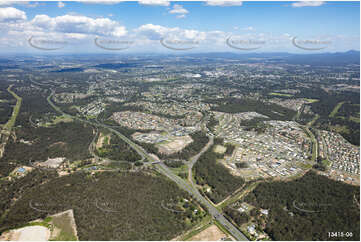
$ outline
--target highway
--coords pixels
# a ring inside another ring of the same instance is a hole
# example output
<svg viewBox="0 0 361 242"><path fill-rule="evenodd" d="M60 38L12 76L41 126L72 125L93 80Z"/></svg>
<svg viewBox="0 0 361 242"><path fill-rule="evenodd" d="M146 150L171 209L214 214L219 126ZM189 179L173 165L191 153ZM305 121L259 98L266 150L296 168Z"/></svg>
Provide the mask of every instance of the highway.
<svg viewBox="0 0 361 242"><path fill-rule="evenodd" d="M48 96L47 101L54 109L62 114L86 123L96 126L105 128L109 130L117 135L124 141L128 144L135 150L144 158L153 163L154 167L160 172L176 183L179 187L191 194L195 199L206 207L208 211L220 224L224 226L227 231L238 241L248 241L247 237L238 230L232 223L227 220L219 210L215 207L205 198L201 195L195 185L191 178L191 183L189 183L178 176L171 171L162 161L158 161L150 155L141 147L133 142L125 136L116 130L104 124L82 119L78 117L70 115L65 113L51 101L51 97L56 92L52 91L50 95ZM211 144L213 144L213 137L210 137L210 142L204 147L200 153L191 159L189 167L191 168L198 159L202 153L206 151Z"/></svg>

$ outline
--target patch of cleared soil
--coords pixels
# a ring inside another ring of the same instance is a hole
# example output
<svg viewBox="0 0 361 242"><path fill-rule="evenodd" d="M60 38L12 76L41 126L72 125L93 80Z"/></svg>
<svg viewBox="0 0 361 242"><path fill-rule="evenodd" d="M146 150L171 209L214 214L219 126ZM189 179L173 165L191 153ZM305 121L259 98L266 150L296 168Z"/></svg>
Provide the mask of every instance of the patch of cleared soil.
<svg viewBox="0 0 361 242"><path fill-rule="evenodd" d="M211 226L201 232L189 239L191 241L216 241L226 237L228 236L222 232L216 225L211 225Z"/></svg>

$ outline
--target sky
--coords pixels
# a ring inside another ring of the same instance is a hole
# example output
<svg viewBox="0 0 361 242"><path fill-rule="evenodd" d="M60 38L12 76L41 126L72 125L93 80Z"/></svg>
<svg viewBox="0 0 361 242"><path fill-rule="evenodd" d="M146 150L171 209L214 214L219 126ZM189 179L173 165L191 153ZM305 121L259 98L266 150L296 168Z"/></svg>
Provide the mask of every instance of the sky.
<svg viewBox="0 0 361 242"><path fill-rule="evenodd" d="M308 1L278 2L254 2L233 0L223 1L168 1L162 0L118 1L15 1L0 0L0 53L30 53L37 52L72 53L163 53L198 52L233 52L237 53L260 52L283 52L298 53L339 52L360 49L360 2L312 2Z"/></svg>

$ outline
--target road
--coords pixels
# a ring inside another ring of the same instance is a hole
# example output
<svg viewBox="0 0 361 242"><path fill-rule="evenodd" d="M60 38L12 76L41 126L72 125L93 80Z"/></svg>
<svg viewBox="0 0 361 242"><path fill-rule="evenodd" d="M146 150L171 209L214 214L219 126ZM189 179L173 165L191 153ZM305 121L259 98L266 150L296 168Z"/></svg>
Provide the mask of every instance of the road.
<svg viewBox="0 0 361 242"><path fill-rule="evenodd" d="M184 180L172 172L162 161L158 161L153 157L146 152L143 148L133 142L125 136L116 130L104 124L91 122L91 121L81 119L81 118L64 113L63 111L52 103L51 97L56 92L52 91L47 100L52 107L56 110L62 114L92 125L105 128L111 131L120 137L124 141L128 144L142 156L151 162L158 162L153 165L158 171L166 176L173 181L180 187L192 195L193 197L207 208L209 213L222 225L226 228L229 233L238 241L248 241L247 237L243 234L231 223L223 216L221 212L199 193L193 182L189 183ZM191 161L192 166L198 159L201 154L207 150L207 147L204 147L201 152L201 153L194 157ZM213 141L213 137L210 137L210 141L207 145L208 147Z"/></svg>

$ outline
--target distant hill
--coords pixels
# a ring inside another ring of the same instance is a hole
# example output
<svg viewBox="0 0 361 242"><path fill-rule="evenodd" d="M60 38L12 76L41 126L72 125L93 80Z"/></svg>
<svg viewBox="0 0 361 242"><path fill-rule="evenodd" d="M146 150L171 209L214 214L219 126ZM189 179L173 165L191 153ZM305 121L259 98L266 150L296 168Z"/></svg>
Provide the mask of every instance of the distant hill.
<svg viewBox="0 0 361 242"><path fill-rule="evenodd" d="M334 65L355 64L360 64L360 51L351 50L346 52L326 53L319 53L297 54L283 52L267 53L237 53L225 52L207 53L203 53L182 55L197 58L222 58L233 59L248 62L271 62L283 62L292 64L315 65L326 65L330 66Z"/></svg>

